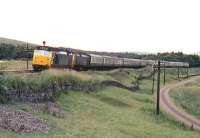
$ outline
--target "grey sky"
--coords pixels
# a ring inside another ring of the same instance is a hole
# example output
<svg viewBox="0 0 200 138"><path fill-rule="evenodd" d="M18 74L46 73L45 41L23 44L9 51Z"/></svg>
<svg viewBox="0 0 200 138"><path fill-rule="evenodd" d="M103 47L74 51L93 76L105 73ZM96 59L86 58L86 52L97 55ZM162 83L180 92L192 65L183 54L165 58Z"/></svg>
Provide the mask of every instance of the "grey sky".
<svg viewBox="0 0 200 138"><path fill-rule="evenodd" d="M200 1L196 0L150 0L98 0L70 0L72 1L64 0L0 0L0 16L1 20L0 25L0 37L5 37L27 41L40 44L46 39L48 45L57 46L64 46L88 50L107 51L133 51L150 52L173 51L182 51L186 53L197 53L200 49Z"/></svg>

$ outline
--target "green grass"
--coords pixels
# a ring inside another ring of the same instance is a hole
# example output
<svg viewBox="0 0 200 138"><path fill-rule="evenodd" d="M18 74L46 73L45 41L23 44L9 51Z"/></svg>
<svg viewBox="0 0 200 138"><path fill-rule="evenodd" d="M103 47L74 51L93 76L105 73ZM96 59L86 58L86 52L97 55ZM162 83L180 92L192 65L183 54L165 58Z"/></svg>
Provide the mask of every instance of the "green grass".
<svg viewBox="0 0 200 138"><path fill-rule="evenodd" d="M200 74L200 68L198 67L194 68L190 68L189 70L189 74Z"/></svg>
<svg viewBox="0 0 200 138"><path fill-rule="evenodd" d="M200 133L191 130L179 122L175 121L163 112L158 116L155 115L155 103L151 92L152 84L152 79L147 79L140 82L140 90L134 92L114 87L106 87L106 88L97 90L93 92L86 93L78 91L71 91L67 93L63 93L58 97L56 98L56 102L63 108L66 113L66 118L58 118L51 115L40 112L38 113L33 113L33 115L47 121L52 128L50 134L17 134L8 130L0 129L0 137L5 138L17 137L24 138L52 137L53 138L61 137L84 138L157 138L200 138ZM117 70L101 72L100 71L72 72L73 73L81 78L86 80L91 78L100 79L108 79L117 80L125 84L134 80L136 75L138 77L138 72L142 72L142 70ZM7 105L18 109L22 109L27 111L31 111L30 103L22 103L19 102ZM174 74L167 74L167 83L176 82ZM129 72L128 76L124 75L127 71Z"/></svg>
<svg viewBox="0 0 200 138"><path fill-rule="evenodd" d="M94 78L98 77L98 79L102 78L104 80L115 80L125 84L129 84L136 80L136 78L139 74L140 73L144 70L143 69L139 69L135 70L131 69L114 69L116 70L104 71L87 71L86 73Z"/></svg>
<svg viewBox="0 0 200 138"><path fill-rule="evenodd" d="M55 90L57 92L61 90L75 90L83 92L92 91L96 90L101 88L101 78L96 77L94 78L90 76L85 73L80 73L75 71L67 70L57 70L53 69L51 70L47 70L39 73L29 74L8 74L0 76L0 102L5 103L9 102L9 97L6 96L6 93L9 93L13 91L16 91L21 94L29 92L31 93L35 92L35 93L43 91L49 92L54 92L55 95ZM50 97L44 97L50 99L54 98L54 95Z"/></svg>
<svg viewBox="0 0 200 138"><path fill-rule="evenodd" d="M186 83L186 84L173 89L170 95L178 106L182 109L191 114L199 118L200 119L200 88L200 84L199 82L200 80L196 80L196 81Z"/></svg>
<svg viewBox="0 0 200 138"><path fill-rule="evenodd" d="M25 60L5 60L1 62L0 63L0 70L22 70L27 69L27 61ZM28 64L29 69L32 69L32 61L29 61Z"/></svg>
<svg viewBox="0 0 200 138"><path fill-rule="evenodd" d="M178 122L174 121L164 114L162 113L158 118L155 114L155 104L151 96L145 95L146 94L133 93L129 91L112 87L109 87L103 90L93 93L89 93L71 92L67 94L62 94L57 100L58 104L64 109L67 114L66 119L57 118L47 114L41 113L34 113L35 116L43 119L47 121L53 128L49 134L22 134L22 135L7 131L7 130L0 129L1 137L20 137L24 138L45 137L71 137L92 138L96 137L103 138L112 138L118 137L122 138L126 137L151 138L166 138L170 137L177 138L188 138L199 137L199 133L192 131L186 128ZM21 108L25 108L29 109L28 105L19 103L15 107Z"/></svg>
<svg viewBox="0 0 200 138"><path fill-rule="evenodd" d="M45 88L43 87L47 86L52 83L66 83L64 82L71 84L71 83L75 83L74 85L79 83L85 82L96 79L101 80L98 78L93 78L85 73L80 73L75 71L65 70L57 70L53 69L51 70L46 70L42 72L31 74L7 74L0 77L4 79L5 84L8 88L21 89L25 88L38 89Z"/></svg>
<svg viewBox="0 0 200 138"><path fill-rule="evenodd" d="M118 81L125 84L130 84L135 81L136 77L138 73L136 72L143 70L119 69L110 71L100 72L94 72L90 71L86 72L80 72L69 70L65 70L61 69L59 70L53 69L49 69L51 70L46 70L38 73L30 74L7 74L0 76L0 101L3 102L8 102L6 101L10 99L4 94L6 93L13 90L17 90L21 94L29 92L37 92L49 90L54 91L63 90L63 89L72 90L76 90L84 92L91 91L102 88L101 83L102 81L107 80L113 80ZM57 89L53 90L53 87Z"/></svg>

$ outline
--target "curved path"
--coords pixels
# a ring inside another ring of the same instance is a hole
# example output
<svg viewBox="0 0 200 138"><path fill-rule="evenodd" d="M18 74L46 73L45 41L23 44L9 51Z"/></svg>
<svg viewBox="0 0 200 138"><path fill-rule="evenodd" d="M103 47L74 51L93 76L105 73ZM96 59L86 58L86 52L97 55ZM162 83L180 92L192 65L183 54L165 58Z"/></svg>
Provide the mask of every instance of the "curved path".
<svg viewBox="0 0 200 138"><path fill-rule="evenodd" d="M189 82L192 81L193 81L200 78L199 75L198 77L194 77L185 81L182 81L178 83L164 87L160 90L160 104L163 110L164 110L169 114L178 120L182 122L188 126L194 128L192 129L200 130L200 120L193 116L185 112L177 107L171 99L169 95L169 93L171 89Z"/></svg>

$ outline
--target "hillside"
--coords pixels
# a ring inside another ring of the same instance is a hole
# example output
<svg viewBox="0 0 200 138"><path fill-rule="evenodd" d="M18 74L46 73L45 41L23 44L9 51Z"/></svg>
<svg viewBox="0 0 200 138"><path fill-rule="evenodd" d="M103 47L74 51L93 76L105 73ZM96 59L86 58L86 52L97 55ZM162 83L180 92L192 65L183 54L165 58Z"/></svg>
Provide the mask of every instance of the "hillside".
<svg viewBox="0 0 200 138"><path fill-rule="evenodd" d="M1 60L10 59L8 60L13 59L26 59L28 57L30 59L32 58L33 52L33 51L37 45L30 43L28 43L28 50L27 47L27 42L26 42L10 39L0 37L0 60L3 59Z"/></svg>
<svg viewBox="0 0 200 138"><path fill-rule="evenodd" d="M40 110L43 103L35 104L28 102L13 102L5 105L10 108L12 108L30 113L35 117L44 121L48 124L51 129L48 133L23 133L21 134L0 128L1 137L7 138L14 137L28 138L45 137L70 137L75 138L79 137L84 138L117 138L115 137L124 138L166 138L170 137L177 138L199 138L200 134L197 132L191 130L179 122L173 119L163 112L157 117L155 113L155 102L151 93L152 85L152 78L146 79L139 82L139 89L135 91L132 91L114 86L109 86L97 89L94 87L96 83L92 83L87 79L106 80L112 80L117 81L127 86L132 84L138 76L140 74L149 74L148 70L144 69L116 69L118 70L106 71L96 71L76 72L72 71L58 72L56 70L48 71L38 75L36 74L32 75L30 74L18 75L15 77L9 76L5 78L7 81L4 80L5 86L11 86L16 89L21 88L20 92L22 93L24 89L29 89L33 90L38 88L45 89L44 87L48 87L47 84L52 80L52 74L59 76L59 73L62 77L62 81L69 83L77 89L72 89L64 90L52 100L53 102L60 107L65 114L64 118L59 115L55 109L52 111L45 111L50 107ZM174 74L174 70L169 69L167 72L167 84L177 82L176 77ZM86 87L83 87L82 83L90 90L85 92ZM62 74L65 73L71 76L66 77ZM83 81L76 80L81 78ZM91 88L95 88L91 92ZM53 78L58 81L58 78Z"/></svg>
<svg viewBox="0 0 200 138"><path fill-rule="evenodd" d="M10 44L16 46L26 46L27 42L22 41L18 40L11 39L7 38L0 37L0 44ZM38 45L30 43L29 42L29 46L33 47L32 46L34 47Z"/></svg>

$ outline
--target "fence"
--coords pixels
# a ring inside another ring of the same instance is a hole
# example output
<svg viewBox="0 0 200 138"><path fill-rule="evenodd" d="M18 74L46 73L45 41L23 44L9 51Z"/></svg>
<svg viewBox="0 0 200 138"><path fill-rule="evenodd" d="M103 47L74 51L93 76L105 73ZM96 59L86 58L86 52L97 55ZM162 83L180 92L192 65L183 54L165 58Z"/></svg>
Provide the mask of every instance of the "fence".
<svg viewBox="0 0 200 138"><path fill-rule="evenodd" d="M27 62L27 60L3 60L5 61L0 61L0 71L5 70L23 70L30 69L31 71L32 67L31 60L28 61L28 65Z"/></svg>

